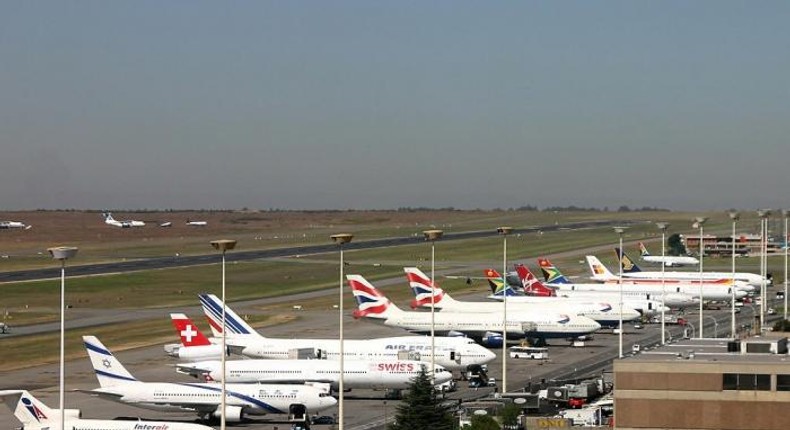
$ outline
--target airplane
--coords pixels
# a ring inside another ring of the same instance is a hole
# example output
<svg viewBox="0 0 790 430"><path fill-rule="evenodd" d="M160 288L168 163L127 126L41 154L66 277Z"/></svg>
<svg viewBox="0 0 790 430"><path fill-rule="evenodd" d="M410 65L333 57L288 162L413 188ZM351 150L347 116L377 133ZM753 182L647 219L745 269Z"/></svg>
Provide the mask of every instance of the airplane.
<svg viewBox="0 0 790 430"><path fill-rule="evenodd" d="M15 229L19 228L23 229L28 230L33 227L31 226L33 225L27 225L22 222L14 221L0 221L0 229Z"/></svg>
<svg viewBox="0 0 790 430"><path fill-rule="evenodd" d="M503 312L503 304L487 302L456 301L446 292L431 282L429 277L416 267L408 267L404 269L415 297L411 304L412 308L422 307L430 309L433 301L434 308L454 312ZM590 318L604 326L611 326L619 323L619 312L614 312L612 306L607 303L560 301L544 301L540 303L533 303L517 301L511 303L508 295L508 312L523 313L544 313L545 311L565 313L569 313ZM641 314L635 310L623 308L623 318L626 322L641 318ZM430 299L433 292L434 299Z"/></svg>
<svg viewBox="0 0 790 430"><path fill-rule="evenodd" d="M494 294L487 297L496 300L503 300L503 294L508 294L508 302L518 302L540 304L550 303L554 301L565 302L581 302L588 303L592 300L605 300L611 303L619 304L620 294L604 292L574 291L559 291L542 283L523 264L517 264L516 271L522 278L525 295L519 296L507 291L512 289L503 290L500 279L492 278L488 281ZM623 292L623 321L630 321L630 311L636 311L640 315L651 316L659 314L663 310L669 312L669 305L662 306L661 301L643 293ZM617 323L611 321L608 326L619 324L619 306L608 305L612 308L611 312L618 318ZM684 300L690 303L699 303L688 297L684 295Z"/></svg>
<svg viewBox="0 0 790 430"><path fill-rule="evenodd" d="M51 409L25 390L2 390L0 394L7 406L13 411L16 418L22 423L25 430L59 430L61 421L60 409ZM67 408L64 412L64 425L67 430L190 430L213 430L212 428L204 425L189 423L135 420L116 420L82 419L80 410Z"/></svg>
<svg viewBox="0 0 790 430"><path fill-rule="evenodd" d="M186 223L187 226L196 226L200 227L207 226L207 222L205 221L193 221L187 220Z"/></svg>
<svg viewBox="0 0 790 430"><path fill-rule="evenodd" d="M650 254L643 242L639 242L640 256L642 261L659 265L663 262L666 267L693 265L698 265L699 261L697 258L689 256L655 256Z"/></svg>
<svg viewBox="0 0 790 430"><path fill-rule="evenodd" d="M744 282L754 287L760 287L762 281L766 281L766 285L772 285L772 279L766 279L757 274L745 272L706 272L701 273L697 272L671 271L669 272L665 271L663 275L665 279L674 279L688 282L693 281L715 281L723 279L727 279ZM623 277L631 279L656 279L660 280L662 276L662 272L658 271L642 271L623 251L621 264L623 271ZM621 252L619 248L615 248L615 253L619 260ZM597 276L593 271L593 278L599 280L605 276Z"/></svg>
<svg viewBox="0 0 790 430"><path fill-rule="evenodd" d="M145 226L144 221L128 220L121 221L115 220L110 212L104 212L103 215L105 219L105 223L112 226L124 228L141 227Z"/></svg>
<svg viewBox="0 0 790 430"><path fill-rule="evenodd" d="M254 382L273 383L325 383L335 390L339 389L339 380L338 361L319 359L315 360L293 359L278 360L264 359L226 360L226 383L250 383ZM348 389L357 388L380 389L406 389L412 379L418 375L425 363L412 360L356 360L344 360L344 387ZM221 362L216 360L209 360L195 363L177 364L176 368L178 372L212 381L222 381ZM182 344L209 344L208 340L184 314L170 314L179 318L178 322L184 329L177 328ZM440 365L435 365L435 377L436 385L452 380L452 374Z"/></svg>
<svg viewBox="0 0 790 430"><path fill-rule="evenodd" d="M221 390L218 384L206 383L181 383L143 382L136 379L95 336L83 336L84 343L101 388L90 390L79 390L113 401L151 410L180 412L193 411L203 419L220 418ZM226 404L225 417L227 422L240 422L246 415L288 414L298 410L316 412L335 406L338 401L323 389L308 385L270 384L226 384Z"/></svg>
<svg viewBox="0 0 790 430"><path fill-rule="evenodd" d="M398 336L391 337L364 339L344 339L344 359L373 360L395 360L407 353L422 362L431 362L431 356L434 355L434 362L450 370L465 370L471 366L479 366L493 361L496 356L492 352L468 338L439 336L434 338L435 354L431 347L432 343L429 336ZM264 337L252 328L229 307L225 306L227 332L226 345L231 352L253 358L286 359L300 350L309 350L315 356L332 360L339 360L339 341L335 339L293 338L284 339ZM203 309L215 338L222 336L221 314L222 310L222 301L213 294L200 294L200 299ZM217 345L215 358L220 358L221 346Z"/></svg>
<svg viewBox="0 0 790 430"><path fill-rule="evenodd" d="M629 292L649 293L658 298L664 292L666 304L666 296L670 293L681 293L705 301L730 301L733 296L737 299L745 297L747 293L727 285L711 285L701 288L699 283L688 282L672 284L638 283L623 284L622 289ZM616 284L598 283L554 283L548 285L563 291L606 291L619 293L621 286ZM585 256L593 272L609 272L595 256ZM544 276L551 273L556 277L557 269L553 267L553 272L546 272ZM546 259L541 264L541 269L546 265L550 265Z"/></svg>
<svg viewBox="0 0 790 430"><path fill-rule="evenodd" d="M397 327L413 332L422 333L430 332L433 325L434 333L455 335L460 334L481 338L484 344L494 347L502 345L503 317L494 312L484 313L472 313L440 312L436 313L404 311L396 306L371 284L360 275L346 275L358 305L352 316L357 319L362 318L388 326ZM600 329L600 324L586 317L552 312L516 315L508 314L508 319L505 323L505 331L513 336L512 339L530 339L539 344L544 344L548 338L568 338L582 336Z"/></svg>

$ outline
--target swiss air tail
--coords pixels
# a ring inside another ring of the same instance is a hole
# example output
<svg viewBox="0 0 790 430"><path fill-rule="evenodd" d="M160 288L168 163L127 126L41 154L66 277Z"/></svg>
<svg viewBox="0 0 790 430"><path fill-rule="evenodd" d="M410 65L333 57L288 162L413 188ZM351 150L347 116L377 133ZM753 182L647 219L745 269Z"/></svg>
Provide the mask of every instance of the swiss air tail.
<svg viewBox="0 0 790 430"><path fill-rule="evenodd" d="M22 423L25 430L61 430L61 413L59 409L51 409L25 390L2 390L0 396L6 405L13 411L16 418ZM65 409L64 414L64 430L159 430L213 430L212 428L202 425L186 423L136 420L132 421L91 419L82 419L80 410L73 409Z"/></svg>

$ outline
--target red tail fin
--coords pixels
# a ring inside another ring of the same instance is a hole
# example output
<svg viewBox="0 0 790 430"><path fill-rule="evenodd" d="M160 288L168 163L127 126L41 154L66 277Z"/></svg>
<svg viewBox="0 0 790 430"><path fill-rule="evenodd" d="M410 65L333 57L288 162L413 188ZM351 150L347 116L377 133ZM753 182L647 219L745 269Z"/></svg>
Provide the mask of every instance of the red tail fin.
<svg viewBox="0 0 790 430"><path fill-rule="evenodd" d="M488 278L501 278L501 275L495 269L489 268L488 269L484 269L484 275Z"/></svg>
<svg viewBox="0 0 790 430"><path fill-rule="evenodd" d="M526 295L551 297L557 295L553 289L547 287L536 278L527 267L522 264L516 265L516 270L520 278Z"/></svg>
<svg viewBox="0 0 790 430"><path fill-rule="evenodd" d="M209 341L191 320L185 314L171 314L171 320L180 338L183 345L188 347L196 346L211 345Z"/></svg>

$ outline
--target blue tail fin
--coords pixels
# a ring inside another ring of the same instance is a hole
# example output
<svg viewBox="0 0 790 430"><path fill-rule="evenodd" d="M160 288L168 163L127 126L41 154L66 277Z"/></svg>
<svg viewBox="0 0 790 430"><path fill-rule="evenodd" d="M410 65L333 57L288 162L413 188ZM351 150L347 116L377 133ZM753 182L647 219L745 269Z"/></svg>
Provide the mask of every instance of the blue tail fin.
<svg viewBox="0 0 790 430"><path fill-rule="evenodd" d="M615 249L615 253L617 257L620 262L622 269L624 273L632 273L641 272L641 270L628 255L623 252L620 248L616 247Z"/></svg>

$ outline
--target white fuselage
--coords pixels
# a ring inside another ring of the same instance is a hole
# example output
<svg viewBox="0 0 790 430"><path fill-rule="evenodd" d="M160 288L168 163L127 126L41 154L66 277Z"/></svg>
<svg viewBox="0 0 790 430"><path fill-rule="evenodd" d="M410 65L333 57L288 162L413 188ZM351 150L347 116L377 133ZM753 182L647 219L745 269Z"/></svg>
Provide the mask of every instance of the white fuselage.
<svg viewBox="0 0 790 430"><path fill-rule="evenodd" d="M307 383L311 382L328 383L334 390L339 388L340 375L338 361L316 359L312 360L283 360L252 359L226 361L226 383ZM418 376L423 368L430 373L429 365L423 362L408 360L345 360L344 365L344 388L349 389L357 388L364 389L407 389L413 378ZM202 362L177 365L179 372L195 375L206 375L214 381L222 381L221 362L217 361ZM440 365L436 365L434 378L437 385L452 379L452 374Z"/></svg>
<svg viewBox="0 0 790 430"><path fill-rule="evenodd" d="M679 293L688 295L692 297L706 301L730 301L733 295L731 287L710 285L700 289L700 284L688 283L681 283L662 285L648 284L624 284L622 287L624 291L635 292L646 294L648 293L660 298L663 290L667 293ZM590 284L551 284L550 286L561 291L591 291L614 292L619 294L620 286L615 284L607 284L594 283ZM745 297L746 293L742 291L735 291L735 299Z"/></svg>
<svg viewBox="0 0 790 430"><path fill-rule="evenodd" d="M733 274L730 272L702 272L702 275L698 272L672 271L665 271L664 276L666 280L677 280L691 283L701 280L715 281L723 279L733 279ZM759 287L763 278L760 275L746 272L735 272L734 277L735 281L741 281L753 286ZM628 279L643 279L660 280L662 276L661 272L651 271L641 271L639 272L623 273L623 278ZM771 281L766 281L769 286Z"/></svg>
<svg viewBox="0 0 790 430"><path fill-rule="evenodd" d="M676 266L681 266L698 265L700 261L696 258L687 256L659 256L649 255L647 256L642 256L641 260L648 263L661 265L663 261L665 266L669 267Z"/></svg>
<svg viewBox="0 0 790 430"><path fill-rule="evenodd" d="M615 318L619 318L619 295L607 293L568 291L557 291L555 296L508 296L508 302L521 303L529 303L539 305L558 303L572 303L576 302L587 303L591 300L596 300L605 301L613 308L608 312ZM631 295L624 294L623 299L623 304L624 320L628 321L629 310L635 311L640 315L651 316L661 312L661 301L646 299L644 294L639 294L631 293ZM502 301L501 296L493 296L487 298ZM665 302L667 307L663 310L669 311L670 304ZM692 303L697 303L693 299L687 298Z"/></svg>
<svg viewBox="0 0 790 430"><path fill-rule="evenodd" d="M251 358L284 359L291 358L294 350L307 348L320 351L323 357L329 360L339 360L340 343L335 339L307 339L303 338L287 339L268 338L255 335L229 334L226 339L226 344L243 355ZM344 339L344 360L397 360L401 352L406 351L419 353L419 361L431 362L431 338L426 336L399 336L393 337L358 340ZM493 360L495 355L471 339L455 337L435 337L435 363L452 370L464 370L470 364L484 364Z"/></svg>
<svg viewBox="0 0 790 430"><path fill-rule="evenodd" d="M92 391L121 403L152 410L169 411L193 411L203 415L215 412L221 403L221 391L220 384L202 383L162 383L128 382L118 385L96 389ZM241 408L245 414L254 415L277 414L288 414L290 405L295 404L302 404L311 412L320 411L336 405L336 400L323 390L307 385L269 384L226 384L226 404L230 407Z"/></svg>
<svg viewBox="0 0 790 430"><path fill-rule="evenodd" d="M24 223L15 221L0 221L0 229L26 228L27 227Z"/></svg>
<svg viewBox="0 0 790 430"><path fill-rule="evenodd" d="M65 430L172 430L214 430L210 427L206 426L200 424L156 421L136 421L85 419L66 419L65 424ZM59 414L46 422L41 422L41 427L27 426L24 427L25 430L60 430Z"/></svg>

